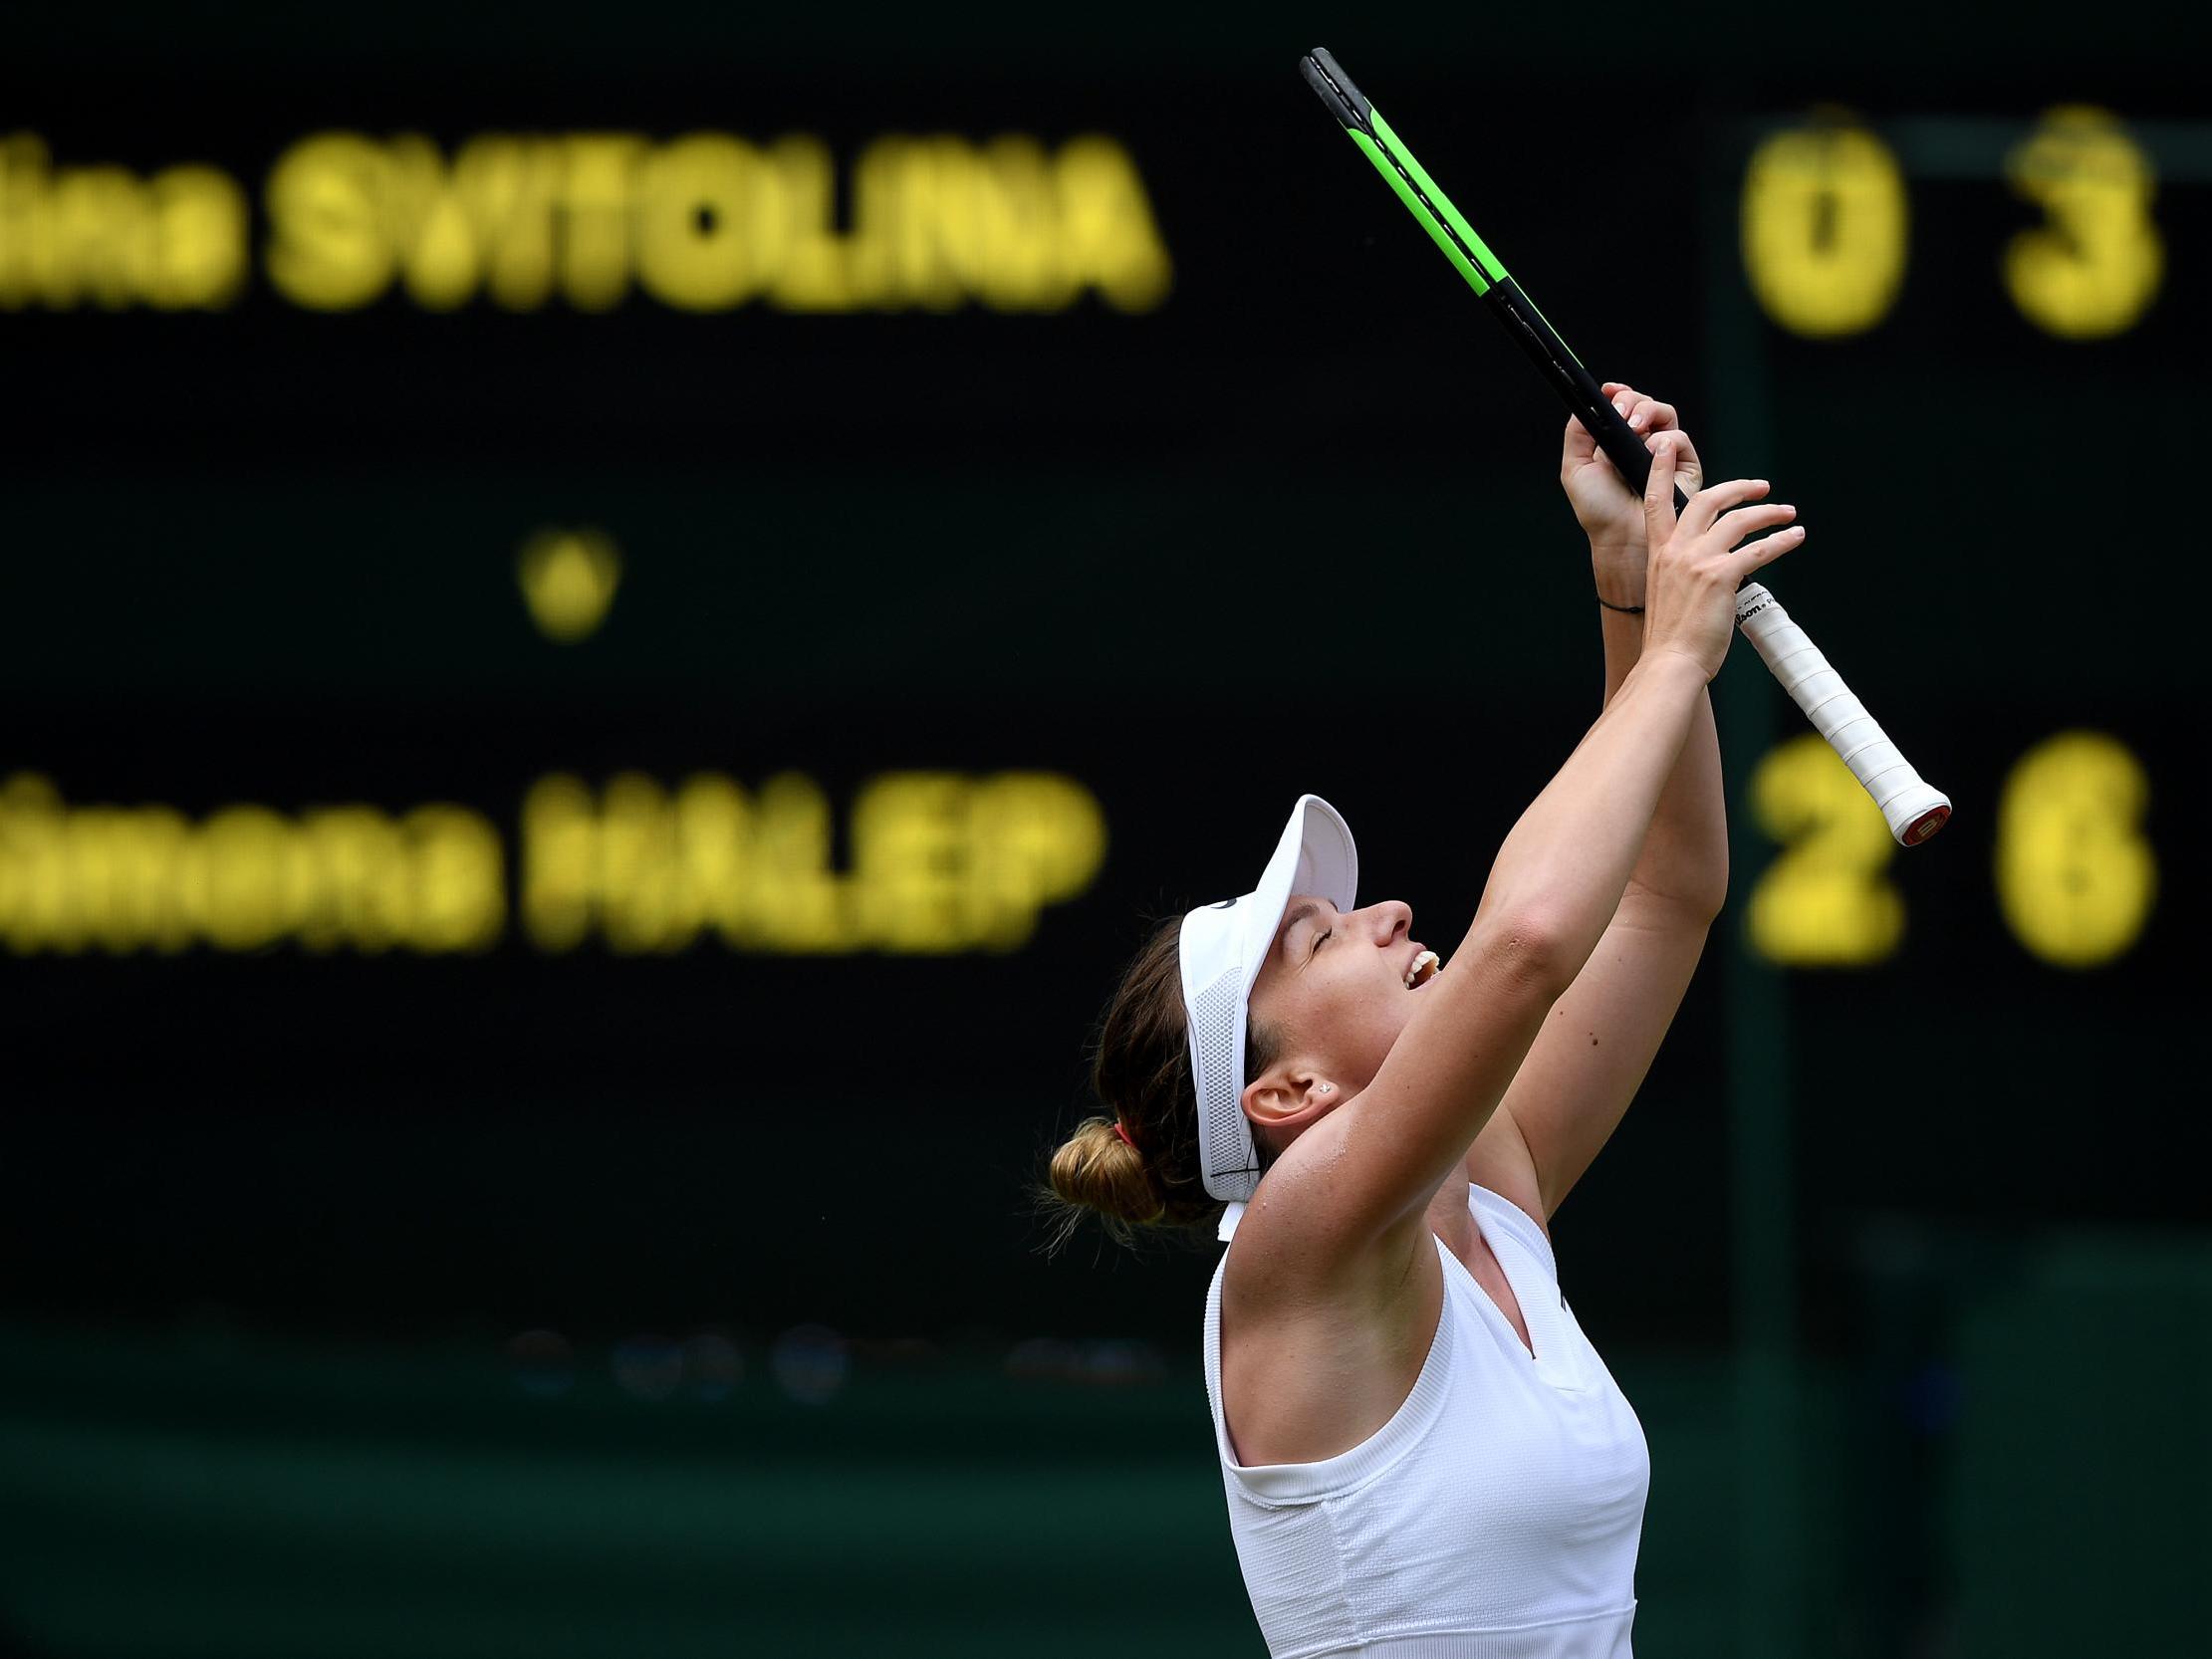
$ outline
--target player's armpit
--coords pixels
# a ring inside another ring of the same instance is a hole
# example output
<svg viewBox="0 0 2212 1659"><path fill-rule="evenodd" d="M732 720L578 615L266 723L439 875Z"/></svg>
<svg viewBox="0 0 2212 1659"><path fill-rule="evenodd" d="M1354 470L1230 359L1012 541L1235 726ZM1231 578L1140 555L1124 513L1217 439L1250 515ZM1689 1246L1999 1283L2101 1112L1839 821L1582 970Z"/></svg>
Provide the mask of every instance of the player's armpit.
<svg viewBox="0 0 2212 1659"><path fill-rule="evenodd" d="M1474 1141L1466 1160L1467 1179L1510 1201L1549 1236L1547 1215L1532 1153L1519 1127L1501 1102Z"/></svg>

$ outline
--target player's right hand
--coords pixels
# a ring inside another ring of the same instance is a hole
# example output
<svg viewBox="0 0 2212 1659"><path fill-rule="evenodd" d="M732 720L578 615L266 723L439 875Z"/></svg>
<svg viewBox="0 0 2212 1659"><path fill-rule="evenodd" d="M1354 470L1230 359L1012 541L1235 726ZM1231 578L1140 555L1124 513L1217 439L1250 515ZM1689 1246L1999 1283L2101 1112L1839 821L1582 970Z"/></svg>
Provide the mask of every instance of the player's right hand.
<svg viewBox="0 0 2212 1659"><path fill-rule="evenodd" d="M1663 431L1652 444L1652 466L1643 504L1648 533L1643 653L1670 648L1695 659L1709 682L1718 671L1735 632L1735 592L1750 573L1802 543L1804 526L1791 524L1797 509L1787 504L1754 505L1771 487L1765 480L1730 480L1692 494L1678 520L1673 500L1680 440L1678 434ZM1789 526L1747 547L1737 547L1746 537L1778 525Z"/></svg>

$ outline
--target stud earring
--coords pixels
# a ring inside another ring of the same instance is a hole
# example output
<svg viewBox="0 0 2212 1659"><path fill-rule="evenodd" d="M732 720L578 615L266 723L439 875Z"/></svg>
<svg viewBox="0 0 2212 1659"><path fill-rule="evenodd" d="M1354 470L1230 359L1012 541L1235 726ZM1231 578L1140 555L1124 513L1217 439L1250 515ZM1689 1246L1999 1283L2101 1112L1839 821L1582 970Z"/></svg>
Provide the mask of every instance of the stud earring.
<svg viewBox="0 0 2212 1659"><path fill-rule="evenodd" d="M1317 1092L1326 1093L1334 1091L1334 1084L1326 1081L1317 1084Z"/></svg>

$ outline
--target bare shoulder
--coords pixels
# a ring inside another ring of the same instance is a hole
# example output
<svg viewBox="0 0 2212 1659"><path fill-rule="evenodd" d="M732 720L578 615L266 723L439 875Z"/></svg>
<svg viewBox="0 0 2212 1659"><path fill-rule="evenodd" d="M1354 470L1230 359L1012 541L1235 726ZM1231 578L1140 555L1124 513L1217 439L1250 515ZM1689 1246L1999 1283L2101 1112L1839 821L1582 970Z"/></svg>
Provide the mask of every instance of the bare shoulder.
<svg viewBox="0 0 2212 1659"><path fill-rule="evenodd" d="M1429 1232L1423 1208L1410 1212L1402 1222L1357 1242L1338 1235L1331 1225L1340 1209L1329 1202L1333 1163L1331 1140L1341 1137L1342 1126L1325 1119L1292 1145L1268 1170L1247 1206L1230 1248L1223 1283L1224 1304L1256 1309L1276 1305L1314 1306L1320 1304L1370 1309L1389 1301L1394 1289L1402 1287L1418 1251L1427 1247Z"/></svg>

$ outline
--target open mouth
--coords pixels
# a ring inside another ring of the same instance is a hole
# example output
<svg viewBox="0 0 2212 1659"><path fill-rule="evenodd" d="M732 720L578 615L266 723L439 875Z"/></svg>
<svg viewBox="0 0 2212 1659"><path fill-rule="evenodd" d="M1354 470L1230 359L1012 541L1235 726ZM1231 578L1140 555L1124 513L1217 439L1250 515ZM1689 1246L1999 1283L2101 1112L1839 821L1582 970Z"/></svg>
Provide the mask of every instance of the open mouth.
<svg viewBox="0 0 2212 1659"><path fill-rule="evenodd" d="M1414 990L1425 984L1440 971L1441 961L1435 952L1425 949L1420 951L1404 974L1404 985L1407 990Z"/></svg>

